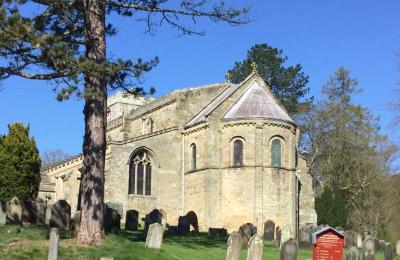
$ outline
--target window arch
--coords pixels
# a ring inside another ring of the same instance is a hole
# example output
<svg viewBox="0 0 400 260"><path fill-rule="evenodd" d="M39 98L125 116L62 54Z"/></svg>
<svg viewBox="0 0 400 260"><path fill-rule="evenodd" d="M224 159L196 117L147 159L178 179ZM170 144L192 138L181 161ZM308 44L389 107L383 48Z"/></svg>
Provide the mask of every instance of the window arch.
<svg viewBox="0 0 400 260"><path fill-rule="evenodd" d="M130 162L129 173L129 181L128 194L147 195L151 195L152 181L152 162L146 151L140 151L133 155Z"/></svg>
<svg viewBox="0 0 400 260"><path fill-rule="evenodd" d="M243 141L240 139L235 139L233 143L233 166L243 166Z"/></svg>
<svg viewBox="0 0 400 260"><path fill-rule="evenodd" d="M281 167L282 165L282 143L280 139L278 138L276 138L272 140L271 147L271 163L273 167Z"/></svg>
<svg viewBox="0 0 400 260"><path fill-rule="evenodd" d="M191 170L196 170L197 166L197 149L195 144L193 143L191 146Z"/></svg>

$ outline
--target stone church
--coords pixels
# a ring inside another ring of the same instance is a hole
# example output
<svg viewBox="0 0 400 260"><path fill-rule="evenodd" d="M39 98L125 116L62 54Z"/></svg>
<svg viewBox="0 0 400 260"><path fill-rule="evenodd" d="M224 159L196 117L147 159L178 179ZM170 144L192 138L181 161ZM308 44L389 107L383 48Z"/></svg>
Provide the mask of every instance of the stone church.
<svg viewBox="0 0 400 260"><path fill-rule="evenodd" d="M314 195L311 178L305 157L297 152L300 130L257 73L254 72L238 85L228 82L177 90L158 99L151 99L118 93L108 98L108 112L107 143L105 178L105 202L118 203L123 206L122 223L126 211L132 209L138 210L140 220L153 209L163 210L166 214L166 222L171 225L177 225L178 217L194 210L198 219L200 231L205 231L209 228L225 228L230 232L238 229L243 223L254 223L262 232L264 223L268 220L273 220L279 227L288 226L295 232L299 227L308 223L316 224L317 219L314 207ZM43 175L39 196L51 203L63 198L70 203L73 212L79 209L79 191L82 162L82 155L77 155L47 170Z"/></svg>

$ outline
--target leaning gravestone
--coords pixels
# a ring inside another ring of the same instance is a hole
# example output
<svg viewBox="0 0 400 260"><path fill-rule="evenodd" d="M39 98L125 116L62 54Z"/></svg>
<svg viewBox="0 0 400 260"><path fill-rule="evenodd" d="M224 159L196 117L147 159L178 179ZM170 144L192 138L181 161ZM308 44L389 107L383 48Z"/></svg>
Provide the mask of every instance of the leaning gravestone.
<svg viewBox="0 0 400 260"><path fill-rule="evenodd" d="M268 241L272 241L275 237L274 238L275 229L275 225L274 221L270 220L267 220L264 224L264 232L263 236L264 240Z"/></svg>
<svg viewBox="0 0 400 260"><path fill-rule="evenodd" d="M149 248L158 249L162 248L161 247L162 242L163 238L164 229L162 225L158 223L150 224L147 234L145 246Z"/></svg>
<svg viewBox="0 0 400 260"><path fill-rule="evenodd" d="M398 242L397 240L396 247L396 253L399 257L400 255L400 239Z"/></svg>
<svg viewBox="0 0 400 260"><path fill-rule="evenodd" d="M25 226L36 223L36 217L37 213L36 204L34 201L30 200L25 200L27 201L23 201L22 206L22 213L21 220L23 225Z"/></svg>
<svg viewBox="0 0 400 260"><path fill-rule="evenodd" d="M242 247L243 241L242 237L239 232L235 231L233 232L232 232L228 239L227 243L228 245L226 260L240 260L240 255Z"/></svg>
<svg viewBox="0 0 400 260"><path fill-rule="evenodd" d="M57 227L61 229L67 230L71 229L70 228L71 208L67 201L63 200L59 200L52 206L51 210L50 227Z"/></svg>
<svg viewBox="0 0 400 260"><path fill-rule="evenodd" d="M239 231L240 235L241 235L243 243L242 246L243 248L247 248L248 244L248 243L250 239L253 235L257 234L257 229L254 225L250 223L247 223L240 226Z"/></svg>
<svg viewBox="0 0 400 260"><path fill-rule="evenodd" d="M386 243L384 250L384 260L393 260L395 256L395 250L394 246L390 243Z"/></svg>
<svg viewBox="0 0 400 260"><path fill-rule="evenodd" d="M195 231L195 232L199 232L199 228L197 215L196 215L194 211L191 211L187 213L186 216L188 218L190 225L192 225Z"/></svg>
<svg viewBox="0 0 400 260"><path fill-rule="evenodd" d="M372 236L367 236L364 241L364 259L367 260L374 260L375 258L375 238L371 237Z"/></svg>
<svg viewBox="0 0 400 260"><path fill-rule="evenodd" d="M21 224L22 212L22 206L18 198L17 197L13 197L8 203L7 208L7 218L10 223L15 224Z"/></svg>
<svg viewBox="0 0 400 260"><path fill-rule="evenodd" d="M363 247L363 243L361 234L356 234L356 244L357 248L361 248Z"/></svg>
<svg viewBox="0 0 400 260"><path fill-rule="evenodd" d="M351 247L349 251L347 252L346 256L346 260L359 260L359 253L356 247L352 246L354 247Z"/></svg>
<svg viewBox="0 0 400 260"><path fill-rule="evenodd" d="M104 230L106 234L119 234L120 232L120 223L121 217L117 210L110 208L106 206L105 208L104 217Z"/></svg>
<svg viewBox="0 0 400 260"><path fill-rule="evenodd" d="M297 260L297 245L295 241L291 239L282 244L280 255L280 260Z"/></svg>
<svg viewBox="0 0 400 260"><path fill-rule="evenodd" d="M294 237L294 235L293 235L289 226L284 226L282 229L281 234L280 247L282 247L282 245L283 245L288 241Z"/></svg>
<svg viewBox="0 0 400 260"><path fill-rule="evenodd" d="M247 260L261 260L262 258L263 248L264 244L262 238L258 235L256 234L250 238L248 245L248 249Z"/></svg>
<svg viewBox="0 0 400 260"><path fill-rule="evenodd" d="M178 220L178 235L187 235L190 231L190 224L189 219L185 216L180 216Z"/></svg>
<svg viewBox="0 0 400 260"><path fill-rule="evenodd" d="M313 227L312 225L308 225L299 229L299 247L302 248L307 248L311 247L312 243L312 233Z"/></svg>
<svg viewBox="0 0 400 260"><path fill-rule="evenodd" d="M126 212L125 225L125 229L128 230L136 231L138 228L138 224L139 212L136 210L135 210L131 209L133 210L129 210Z"/></svg>
<svg viewBox="0 0 400 260"><path fill-rule="evenodd" d="M6 210L5 203L1 202L0 203L0 226L4 226L6 223Z"/></svg>

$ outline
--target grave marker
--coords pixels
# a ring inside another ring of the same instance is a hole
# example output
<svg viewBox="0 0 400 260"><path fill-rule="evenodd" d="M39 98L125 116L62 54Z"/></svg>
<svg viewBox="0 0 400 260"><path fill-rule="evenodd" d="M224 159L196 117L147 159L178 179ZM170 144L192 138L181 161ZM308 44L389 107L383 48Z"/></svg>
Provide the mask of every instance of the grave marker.
<svg viewBox="0 0 400 260"><path fill-rule="evenodd" d="M264 243L262 239L259 235L255 234L250 239L248 245L248 249L247 260L260 260L262 259L263 249Z"/></svg>
<svg viewBox="0 0 400 260"><path fill-rule="evenodd" d="M149 228L147 234L145 246L148 248L159 249L161 248L161 246L163 238L164 229L162 225L158 223L154 223L149 226Z"/></svg>
<svg viewBox="0 0 400 260"><path fill-rule="evenodd" d="M243 241L242 237L239 232L235 231L233 232L232 232L227 241L228 245L226 260L240 260L240 255L242 247Z"/></svg>

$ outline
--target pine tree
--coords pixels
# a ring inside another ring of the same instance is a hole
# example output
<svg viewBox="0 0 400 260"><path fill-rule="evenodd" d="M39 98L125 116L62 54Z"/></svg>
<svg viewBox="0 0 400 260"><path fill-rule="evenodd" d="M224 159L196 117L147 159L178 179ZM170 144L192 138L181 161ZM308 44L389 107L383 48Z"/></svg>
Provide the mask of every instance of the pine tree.
<svg viewBox="0 0 400 260"><path fill-rule="evenodd" d="M235 62L234 67L230 70L228 72L233 83L241 83L252 71L252 65L254 62L257 66L258 74L261 76L271 89L274 94L288 111L292 115L299 112L306 112L313 98L305 99L306 95L310 92L307 84L310 78L302 71L302 67L299 63L294 66L284 66L288 58L284 56L282 50L272 47L265 43L263 44L256 44L248 51L246 59L240 62Z"/></svg>
<svg viewBox="0 0 400 260"><path fill-rule="evenodd" d="M20 123L16 123L8 126L9 134L0 137L0 201L5 201L10 199L15 196L22 200L27 199L33 199L37 197L40 180L40 169L41 163L38 150L34 138L29 138L29 126L25 127Z"/></svg>
<svg viewBox="0 0 400 260"><path fill-rule="evenodd" d="M60 87L57 97L60 100L69 98L72 92L85 99L83 112L85 131L83 145L83 174L81 182L81 221L77 241L82 244L99 244L104 238L103 222L104 200L104 174L106 138L107 87L124 89L133 94L143 93L143 88L139 87L144 73L149 71L158 64L158 57L148 61L124 59L115 59L107 56L107 37L116 36L117 26L109 23L107 18L112 15L117 15L137 18L132 21L143 21L148 32L153 33L156 26L166 24L186 35L198 34L203 36L204 32L192 29L187 23L195 23L202 18L209 19L215 22L225 22L232 25L239 25L248 22L248 8L236 8L225 5L224 1L183 0L179 1L156 0L9 0L0 0L0 80L15 76L36 80L50 80ZM35 10L34 14L28 10Z"/></svg>

